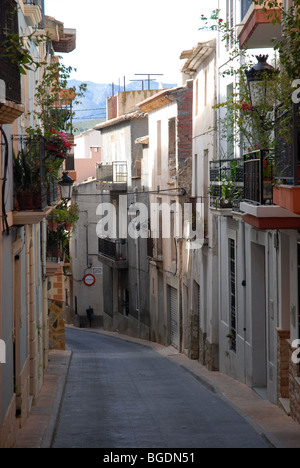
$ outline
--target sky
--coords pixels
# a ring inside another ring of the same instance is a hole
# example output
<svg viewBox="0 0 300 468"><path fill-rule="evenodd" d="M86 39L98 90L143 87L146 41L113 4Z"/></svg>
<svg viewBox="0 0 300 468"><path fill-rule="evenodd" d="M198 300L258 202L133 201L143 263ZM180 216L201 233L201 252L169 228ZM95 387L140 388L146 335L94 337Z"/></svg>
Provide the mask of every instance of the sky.
<svg viewBox="0 0 300 468"><path fill-rule="evenodd" d="M64 23L64 28L73 28L77 30L77 45L76 50L68 54L62 54L64 64L78 70L72 73L71 78L86 82L123 84L124 76L127 83L131 80L143 78L135 74L164 74L155 78L160 82L180 84L180 68L184 63L179 58L182 51L192 49L197 43L207 39L204 33L199 31L201 24L200 18L202 14L208 15L216 6L217 0L210 0L209 5L203 0L79 0L45 0L45 9L46 15L51 16Z"/></svg>

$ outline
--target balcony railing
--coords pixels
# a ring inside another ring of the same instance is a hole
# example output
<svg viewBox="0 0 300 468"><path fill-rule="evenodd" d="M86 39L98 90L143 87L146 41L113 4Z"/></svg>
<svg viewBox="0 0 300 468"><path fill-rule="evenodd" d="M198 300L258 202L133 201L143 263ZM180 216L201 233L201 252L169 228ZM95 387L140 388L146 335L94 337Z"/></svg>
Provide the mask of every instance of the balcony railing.
<svg viewBox="0 0 300 468"><path fill-rule="evenodd" d="M45 146L43 137L33 137L14 135L12 138L12 148L14 156L14 209L17 211L27 211L31 210L36 211L44 210L49 205L50 205L58 199L58 184L52 175L50 169L47 169L46 160ZM49 157L47 154L48 160L49 164Z"/></svg>
<svg viewBox="0 0 300 468"><path fill-rule="evenodd" d="M279 107L276 128L277 136L276 159L275 178L280 184L298 186L299 184L298 167L300 164L300 104L294 104L290 112L286 111L282 113ZM292 137L282 135L282 128L292 128Z"/></svg>
<svg viewBox="0 0 300 468"><path fill-rule="evenodd" d="M19 104L21 103L21 86L20 73L17 64L11 62L9 58L4 57L0 57L0 80L4 80L6 87L6 100ZM2 0L0 11L0 44L4 42L7 38L7 34L18 34L18 27L17 4L15 0Z"/></svg>
<svg viewBox="0 0 300 468"><path fill-rule="evenodd" d="M117 262L123 262L127 260L127 245L125 240L118 240L104 239L100 238L99 241L99 254L102 256L108 257L110 259Z"/></svg>
<svg viewBox="0 0 300 468"><path fill-rule="evenodd" d="M96 169L97 187L101 190L118 190L122 191L127 189L127 181L128 177L127 170L127 162L113 162L111 163L105 163L97 164Z"/></svg>
<svg viewBox="0 0 300 468"><path fill-rule="evenodd" d="M63 251L59 237L58 231L50 230L48 227L47 244L47 248L46 252L47 262L52 263L58 263L62 261L63 261Z"/></svg>
<svg viewBox="0 0 300 468"><path fill-rule="evenodd" d="M275 164L273 155L267 150L258 150L244 155L244 195L243 197L244 201L259 205L273 204L273 192L274 170Z"/></svg>
<svg viewBox="0 0 300 468"><path fill-rule="evenodd" d="M23 0L23 2L26 6L27 5L39 6L42 11L43 5L43 0Z"/></svg>
<svg viewBox="0 0 300 468"><path fill-rule="evenodd" d="M243 159L230 159L228 160L218 160L210 162L210 186L209 190L210 198L210 206L213 208L227 208L239 210L239 202L243 199L244 191L244 163Z"/></svg>

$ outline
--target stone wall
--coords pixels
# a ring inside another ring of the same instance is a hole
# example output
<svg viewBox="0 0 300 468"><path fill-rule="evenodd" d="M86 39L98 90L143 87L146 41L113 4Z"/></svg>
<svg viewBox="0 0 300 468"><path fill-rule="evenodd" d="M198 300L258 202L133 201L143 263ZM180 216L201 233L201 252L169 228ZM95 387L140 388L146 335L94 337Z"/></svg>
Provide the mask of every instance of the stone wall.
<svg viewBox="0 0 300 468"><path fill-rule="evenodd" d="M286 330L281 330L277 329L278 337L278 352L277 357L278 355L278 398L289 398L289 377L290 355L290 348L287 340L291 339L290 338L290 331Z"/></svg>
<svg viewBox="0 0 300 468"><path fill-rule="evenodd" d="M290 403L291 415L294 420L300 424L300 368L299 364L293 363L292 358L292 353L296 350L292 346L291 340L288 341L289 349L289 391Z"/></svg>
<svg viewBox="0 0 300 468"><path fill-rule="evenodd" d="M55 276L51 277L51 289L49 293L48 307L49 319L49 349L65 350L65 331L64 308L65 282L65 278L63 274L63 269L61 268Z"/></svg>
<svg viewBox="0 0 300 468"><path fill-rule="evenodd" d="M65 331L64 310L64 306L63 302L55 300L49 300L49 349L65 350Z"/></svg>
<svg viewBox="0 0 300 468"><path fill-rule="evenodd" d="M206 347L205 358L205 364L208 370L211 371L218 371L219 369L219 345L217 344L212 344L206 339L205 343Z"/></svg>

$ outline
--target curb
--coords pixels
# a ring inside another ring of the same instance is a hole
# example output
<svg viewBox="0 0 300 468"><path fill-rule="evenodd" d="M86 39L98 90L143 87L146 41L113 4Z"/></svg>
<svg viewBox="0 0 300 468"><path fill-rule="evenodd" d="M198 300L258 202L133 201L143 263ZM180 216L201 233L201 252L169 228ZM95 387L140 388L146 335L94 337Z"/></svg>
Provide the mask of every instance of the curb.
<svg viewBox="0 0 300 468"><path fill-rule="evenodd" d="M53 444L56 433L59 417L64 395L71 362L73 353L72 350L67 350L66 354L67 354L66 358L67 362L66 369L60 377L58 387L56 394L54 403L52 408L50 420L42 440L40 448L51 448Z"/></svg>

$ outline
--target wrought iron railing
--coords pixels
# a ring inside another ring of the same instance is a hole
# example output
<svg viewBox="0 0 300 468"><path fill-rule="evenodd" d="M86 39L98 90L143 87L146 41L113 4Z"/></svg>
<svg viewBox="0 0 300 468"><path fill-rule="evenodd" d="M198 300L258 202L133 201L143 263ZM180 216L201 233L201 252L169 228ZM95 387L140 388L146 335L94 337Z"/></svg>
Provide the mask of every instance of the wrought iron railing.
<svg viewBox="0 0 300 468"><path fill-rule="evenodd" d="M17 211L38 210L42 210L54 202L58 200L58 183L52 174L49 164L49 155L46 155L44 139L42 136L38 137L14 135L12 137L12 149L14 157L14 209Z"/></svg>
<svg viewBox="0 0 300 468"><path fill-rule="evenodd" d="M267 150L258 150L244 155L244 194L243 199L248 202L259 205L272 204L273 200L273 190L274 174L275 162L273 154Z"/></svg>
<svg viewBox="0 0 300 468"><path fill-rule="evenodd" d="M113 162L111 163L105 163L97 164L97 178L98 182L102 183L127 184L127 162Z"/></svg>
<svg viewBox="0 0 300 468"><path fill-rule="evenodd" d="M6 100L21 104L21 87L20 72L17 64L12 61L10 57L1 56L0 59L0 80L4 80L6 87ZM9 35L18 33L17 1L12 0L2 0L0 10L0 44L3 44L7 40Z"/></svg>
<svg viewBox="0 0 300 468"><path fill-rule="evenodd" d="M210 186L209 190L210 200L210 206L216 208L227 208L239 210L239 205L244 195L244 161L240 157L239 159L217 160L210 162Z"/></svg>
<svg viewBox="0 0 300 468"><path fill-rule="evenodd" d="M52 263L59 263L63 255L57 231L55 231L48 227L47 241L47 245L46 254L47 262Z"/></svg>
<svg viewBox="0 0 300 468"><path fill-rule="evenodd" d="M26 5L30 5L39 6L42 11L43 5L43 0L23 0L23 3Z"/></svg>
<svg viewBox="0 0 300 468"><path fill-rule="evenodd" d="M115 261L124 261L127 259L127 255L126 248L127 247L126 240L116 240L99 238L99 254L107 257Z"/></svg>
<svg viewBox="0 0 300 468"><path fill-rule="evenodd" d="M290 111L283 112L279 106L277 113L276 132L276 154L275 179L279 182L284 184L297 186L299 185L298 168L300 161L300 104L293 104ZM288 135L284 135L282 131L283 128L291 129L291 133Z"/></svg>

